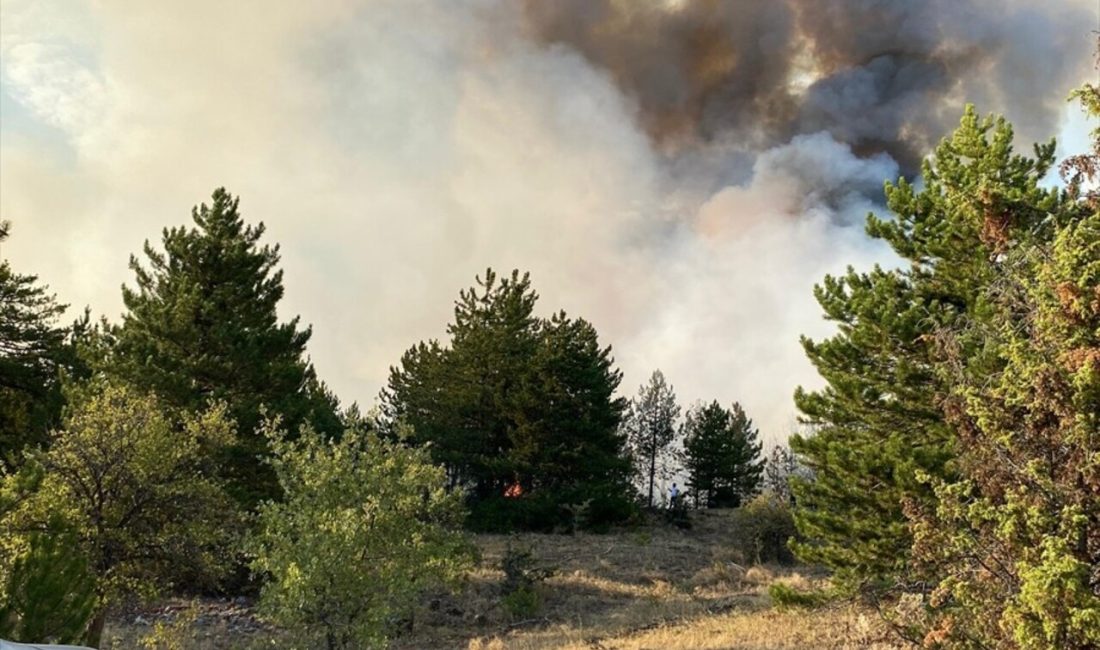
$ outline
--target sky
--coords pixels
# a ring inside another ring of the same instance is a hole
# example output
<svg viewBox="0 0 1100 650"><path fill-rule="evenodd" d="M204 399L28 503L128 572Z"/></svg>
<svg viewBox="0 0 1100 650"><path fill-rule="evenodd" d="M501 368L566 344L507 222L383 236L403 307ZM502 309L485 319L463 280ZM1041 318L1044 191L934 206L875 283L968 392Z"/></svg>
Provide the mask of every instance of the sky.
<svg viewBox="0 0 1100 650"><path fill-rule="evenodd" d="M121 285L133 282L127 259L166 227L189 223L190 209L221 185L240 196L244 218L267 224L267 241L280 244L287 293L279 312L313 325L310 359L343 401L371 405L402 352L421 339L444 337L455 297L487 268L530 270L544 315L561 309L592 321L624 370L623 395L632 395L654 369L661 368L686 406L697 400L741 401L768 441L783 440L794 427L793 389L821 385L799 346L799 335L828 336L811 288L827 274L897 261L861 230L868 211L881 212L882 181L916 173L920 157L956 123L966 100L1013 119L1022 144L1058 135L1062 155L1084 150L1089 125L1065 99L1072 87L1097 78L1092 56L1100 10L1091 0L1021 1L780 0L507 2L503 0L276 2L153 2L1 0L0 9L0 218L13 222L12 236L0 250L18 272L37 274L75 315L85 306L115 322L122 312Z"/></svg>

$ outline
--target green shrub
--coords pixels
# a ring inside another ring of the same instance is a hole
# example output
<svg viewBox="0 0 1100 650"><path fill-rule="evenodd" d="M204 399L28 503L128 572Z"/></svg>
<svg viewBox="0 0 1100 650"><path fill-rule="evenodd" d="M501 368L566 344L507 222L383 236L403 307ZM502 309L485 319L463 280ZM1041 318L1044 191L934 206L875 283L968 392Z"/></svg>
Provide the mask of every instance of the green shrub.
<svg viewBox="0 0 1100 650"><path fill-rule="evenodd" d="M584 504L580 510L573 513L572 526L577 530L599 533L607 533L613 525L628 523L638 516L639 510L634 501L626 496L623 490L611 485L607 485L584 491L571 496L572 502Z"/></svg>
<svg viewBox="0 0 1100 650"><path fill-rule="evenodd" d="M780 609L803 608L816 608L826 603L832 599L831 594L822 590L806 591L799 591L788 585L781 583L774 583L769 586L768 592L774 605Z"/></svg>
<svg viewBox="0 0 1100 650"><path fill-rule="evenodd" d="M523 619L534 615L538 610L541 604L541 600L537 591L533 588L522 588L502 596L501 601L504 608L514 619Z"/></svg>
<svg viewBox="0 0 1100 650"><path fill-rule="evenodd" d="M385 647L425 590L458 581L471 564L473 548L457 529L463 517L461 496L446 489L445 471L431 463L427 450L380 439L375 434L349 430L336 442L328 442L319 434L306 428L293 442L275 430L269 434L274 455L271 461L285 496L284 502L266 502L259 513L260 532L252 539L253 570L269 579L261 590L260 612L289 633L294 647L338 649Z"/></svg>
<svg viewBox="0 0 1100 650"><path fill-rule="evenodd" d="M70 405L63 429L52 433L48 449L29 452L26 463L37 465L42 477L38 489L11 505L3 504L5 512L0 517L0 548L24 536L26 531L46 529L60 517L72 533L72 546L86 561L95 583L95 611L83 642L91 646L99 645L108 607L127 599L148 597L174 584L186 584L200 588L214 585L233 557L230 551L236 544L238 515L215 473L213 458L235 440L234 426L223 404L215 405L203 413L175 413L165 409L155 396L141 394L132 388L98 379L68 391ZM17 474L4 477L0 493L11 494L10 481L19 481Z"/></svg>
<svg viewBox="0 0 1100 650"><path fill-rule="evenodd" d="M30 537L28 552L15 560L4 589L3 604L0 608L0 637L22 642L39 642L72 643L81 640L95 608L96 601L94 579L88 570L86 559L75 549L75 539L71 533L53 530L47 533L36 533Z"/></svg>
<svg viewBox="0 0 1100 650"><path fill-rule="evenodd" d="M529 546L515 547L510 541L501 560L500 568L504 573L504 579L501 588L501 602L505 609L516 619L530 616L537 612L540 602L537 585L555 574L554 568L540 564Z"/></svg>
<svg viewBox="0 0 1100 650"><path fill-rule="evenodd" d="M747 563L770 563L790 564L795 561L787 542L797 534L790 509L786 502L770 493L764 493L756 497L736 512L734 519L733 543Z"/></svg>
<svg viewBox="0 0 1100 650"><path fill-rule="evenodd" d="M565 518L556 500L540 494L531 494L516 498L496 496L469 503L469 514L466 520L466 527L476 532L499 533L507 533L519 530L548 533L554 531Z"/></svg>

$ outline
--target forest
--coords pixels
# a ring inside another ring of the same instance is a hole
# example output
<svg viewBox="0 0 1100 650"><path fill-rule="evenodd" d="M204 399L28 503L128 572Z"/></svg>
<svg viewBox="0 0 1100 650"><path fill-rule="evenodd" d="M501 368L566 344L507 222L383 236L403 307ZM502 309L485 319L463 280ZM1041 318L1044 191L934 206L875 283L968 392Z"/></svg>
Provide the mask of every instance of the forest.
<svg viewBox="0 0 1100 650"><path fill-rule="evenodd" d="M926 647L1090 648L1100 643L1100 222L1095 178L1100 148L1063 161L1059 186L1043 182L1055 163L1053 142L1018 154L1011 124L970 110L924 162L919 186L902 179L885 185L889 215L868 217L867 235L887 242L907 265L857 270L821 280L815 296L837 333L802 345L827 385L794 395L808 431L764 457L757 430L740 404L698 403L682 414L674 389L658 369L631 399L623 397L613 352L588 321L559 311L537 317L538 294L528 273L487 270L457 296L446 339L416 342L395 362L374 410L343 404L317 375L306 353L312 330L275 314L284 291L279 246L266 241L263 223L246 221L237 198L222 188L191 212L192 225L171 227L130 261L134 283L123 288L122 321L58 323L63 307L39 278L0 266L0 459L0 637L100 645L108 613L125 603L172 593L258 594L259 610L296 647L371 647L393 641L429 589L457 585L478 560L470 533L531 531L561 535L637 527L656 517L670 526L691 526L691 511L769 503L771 518L756 538L758 551L828 569L828 587L812 592L773 587L776 601L854 600L874 603L896 636ZM514 607L536 609L537 570L526 567L506 594ZM1094 117L1100 110L1098 89L1086 85L1075 96ZM4 224L2 237L19 237L18 224ZM684 486L669 498L667 485L678 477Z"/></svg>

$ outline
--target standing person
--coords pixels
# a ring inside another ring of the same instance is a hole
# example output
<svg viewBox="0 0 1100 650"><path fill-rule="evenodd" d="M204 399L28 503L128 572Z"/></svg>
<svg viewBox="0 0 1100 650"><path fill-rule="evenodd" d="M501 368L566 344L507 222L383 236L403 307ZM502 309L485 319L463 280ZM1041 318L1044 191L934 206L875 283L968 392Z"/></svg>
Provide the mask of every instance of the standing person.
<svg viewBox="0 0 1100 650"><path fill-rule="evenodd" d="M678 485L674 482L669 489L669 508L675 508L678 504L678 499L680 495Z"/></svg>

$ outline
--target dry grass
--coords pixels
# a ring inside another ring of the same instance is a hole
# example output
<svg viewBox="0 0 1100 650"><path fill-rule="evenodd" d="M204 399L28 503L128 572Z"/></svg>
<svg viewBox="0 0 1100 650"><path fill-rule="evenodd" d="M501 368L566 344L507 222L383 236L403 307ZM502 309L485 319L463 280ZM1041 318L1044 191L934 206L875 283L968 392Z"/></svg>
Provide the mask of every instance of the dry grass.
<svg viewBox="0 0 1100 650"><path fill-rule="evenodd" d="M646 648L672 650L703 648L892 648L886 631L873 614L848 607L811 611L778 612L772 609L766 587L779 581L803 590L826 586L823 574L780 567L745 566L738 554L725 544L730 539L731 513L715 511L697 513L691 531L659 526L607 535L549 536L545 535L479 536L483 561L465 590L417 621L412 635L398 641L398 648L456 648L472 650L614 649L639 650ZM500 607L498 586L503 574L495 569L509 542L531 547L536 558L559 570L539 588L543 606L532 619L515 621Z"/></svg>
<svg viewBox="0 0 1100 650"><path fill-rule="evenodd" d="M766 587L778 581L803 590L825 586L825 577L819 573L773 566L745 566L741 557L728 546L732 522L729 512L713 511L695 514L693 528L686 531L659 525L605 535L481 535L476 538L483 558L458 594L433 594L417 615L410 632L393 644L400 649L521 650L566 649L582 650L824 648L894 649L885 628L872 613L846 606L810 611L775 611L771 606ZM530 547L539 563L556 568L555 574L537 587L541 603L535 614L517 621L501 603L499 562L509 544ZM273 646L270 633L220 634L206 629L187 646L203 650ZM110 631L121 641L114 648L136 647L134 626L114 625Z"/></svg>

